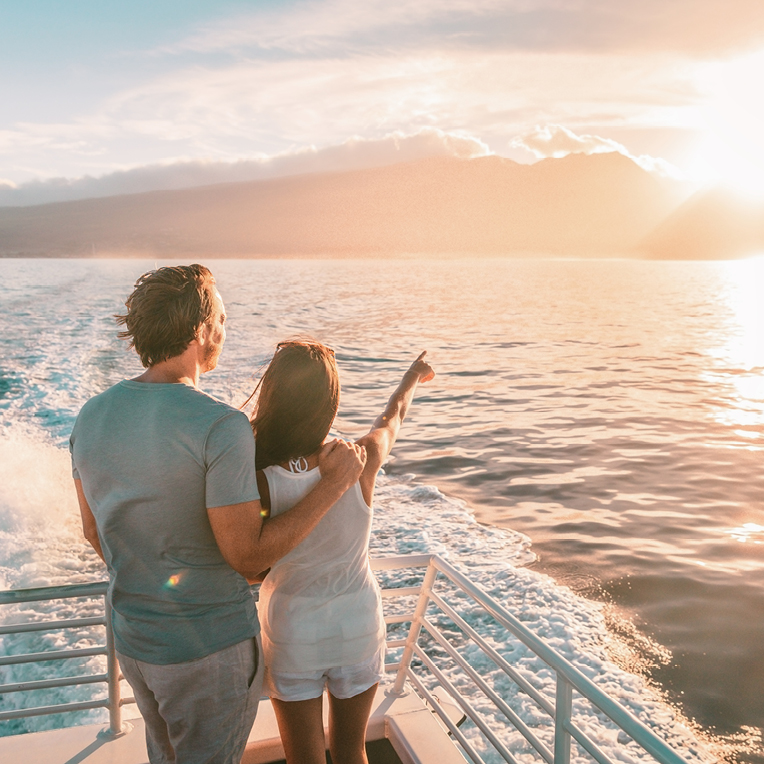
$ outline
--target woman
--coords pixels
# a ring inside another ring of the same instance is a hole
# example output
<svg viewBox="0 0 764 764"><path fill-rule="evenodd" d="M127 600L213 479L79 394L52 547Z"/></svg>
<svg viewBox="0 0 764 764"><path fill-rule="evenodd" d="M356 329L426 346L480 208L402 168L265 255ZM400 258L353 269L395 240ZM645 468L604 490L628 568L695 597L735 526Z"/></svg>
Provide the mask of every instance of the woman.
<svg viewBox="0 0 764 764"><path fill-rule="evenodd" d="M334 764L365 764L364 737L377 685L384 672L385 629L378 587L368 564L368 548L376 475L390 452L419 382L427 382L435 376L423 353L413 363L369 433L356 442L367 449L367 461L360 480L330 509L309 537L272 567L261 588L259 606L266 666L266 684L276 714L288 764L324 764L326 746L322 718L322 696L326 686L329 699L329 748ZM315 342L291 341L280 344L258 387L252 426L257 443L258 482L263 505L273 515L287 511L319 481L318 456L336 415L339 401L339 383L333 350Z"/></svg>

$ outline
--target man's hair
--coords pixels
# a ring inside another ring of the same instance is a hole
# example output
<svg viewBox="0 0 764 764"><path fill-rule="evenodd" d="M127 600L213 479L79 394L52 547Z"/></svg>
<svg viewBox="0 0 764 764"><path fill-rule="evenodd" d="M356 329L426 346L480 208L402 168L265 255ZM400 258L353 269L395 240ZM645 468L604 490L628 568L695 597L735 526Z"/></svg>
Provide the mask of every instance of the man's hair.
<svg viewBox="0 0 764 764"><path fill-rule="evenodd" d="M138 354L144 367L149 367L183 353L191 341L196 338L201 327L211 319L213 310L213 288L215 280L208 268L198 264L164 267L145 273L137 280L134 290L125 302L127 314L115 316L117 323L126 327L117 335L122 339L127 339Z"/></svg>
<svg viewBox="0 0 764 764"><path fill-rule="evenodd" d="M260 469L300 457L307 457L316 452L323 444L338 410L340 386L333 350L317 342L306 340L291 340L279 344L275 354L252 396L256 396L256 403L251 422L256 441L256 468Z"/></svg>

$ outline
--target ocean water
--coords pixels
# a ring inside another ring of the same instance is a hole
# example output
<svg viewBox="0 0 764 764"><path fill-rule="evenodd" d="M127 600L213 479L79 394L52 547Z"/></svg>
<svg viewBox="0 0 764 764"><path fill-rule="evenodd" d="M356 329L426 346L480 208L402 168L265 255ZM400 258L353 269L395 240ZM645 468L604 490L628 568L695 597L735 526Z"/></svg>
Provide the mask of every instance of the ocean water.
<svg viewBox="0 0 764 764"><path fill-rule="evenodd" d="M676 262L481 259L361 261L355 260L210 261L229 315L228 338L219 369L203 377L202 389L237 405L245 400L277 341L308 333L336 348L343 393L336 432L349 438L363 435L410 361L424 348L439 376L420 390L378 491L373 553L439 552L461 568L628 708L651 721L691 761L714 761L720 756L761 764L764 720L764 360L764 261ZM65 443L81 403L112 383L141 372L136 357L116 339L113 319L136 277L156 263L133 260L1 260L0 319L0 589L103 579L101 564L81 538ZM7 695L0 708L94 697L99 690L85 687L42 692L35 698ZM94 720L100 712L0 724L0 735ZM28 652L61 644L60 633L3 638L0 652ZM0 683L45 676L51 665L1 670ZM20 605L0 618L37 618L40 609ZM83 628L68 644L89 645L101 636ZM55 613L84 612L85 604L56 605ZM618 741L605 730L598 738L616 752ZM78 671L96 673L99 660L86 659ZM551 693L551 679L541 673L537 681Z"/></svg>

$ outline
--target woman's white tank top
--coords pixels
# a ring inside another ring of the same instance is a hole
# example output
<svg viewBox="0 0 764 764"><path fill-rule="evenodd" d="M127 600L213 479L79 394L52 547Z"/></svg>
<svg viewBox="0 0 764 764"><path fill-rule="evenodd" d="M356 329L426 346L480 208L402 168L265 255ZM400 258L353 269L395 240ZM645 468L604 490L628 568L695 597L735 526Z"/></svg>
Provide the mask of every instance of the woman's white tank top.
<svg viewBox="0 0 764 764"><path fill-rule="evenodd" d="M379 589L369 565L368 550L372 513L363 498L360 486L357 482L334 504L307 538L272 567L261 587L258 608L261 624L266 665L275 671L298 673L354 664L370 658L384 643L385 631ZM321 480L318 468L302 473L292 473L278 466L270 466L264 470L270 491L271 517L292 508Z"/></svg>

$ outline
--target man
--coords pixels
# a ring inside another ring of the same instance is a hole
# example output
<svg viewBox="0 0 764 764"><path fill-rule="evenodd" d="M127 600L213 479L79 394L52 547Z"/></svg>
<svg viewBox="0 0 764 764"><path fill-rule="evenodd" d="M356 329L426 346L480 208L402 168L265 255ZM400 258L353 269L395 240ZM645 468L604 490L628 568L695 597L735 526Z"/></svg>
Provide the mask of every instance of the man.
<svg viewBox="0 0 764 764"><path fill-rule="evenodd" d="M339 440L324 448L320 460L321 480L313 491L288 513L263 520L255 476L255 444L246 415L198 391L199 375L215 368L225 340L225 310L210 270L200 265L161 268L141 276L126 303L127 313L117 318L146 370L138 378L121 382L87 402L78 416L70 441L75 482L85 536L108 566L115 643L122 671L132 687L145 724L151 764L239 764L258 707L263 673L258 646L259 625L248 582L304 540L327 511L358 478L365 462L364 450Z"/></svg>

